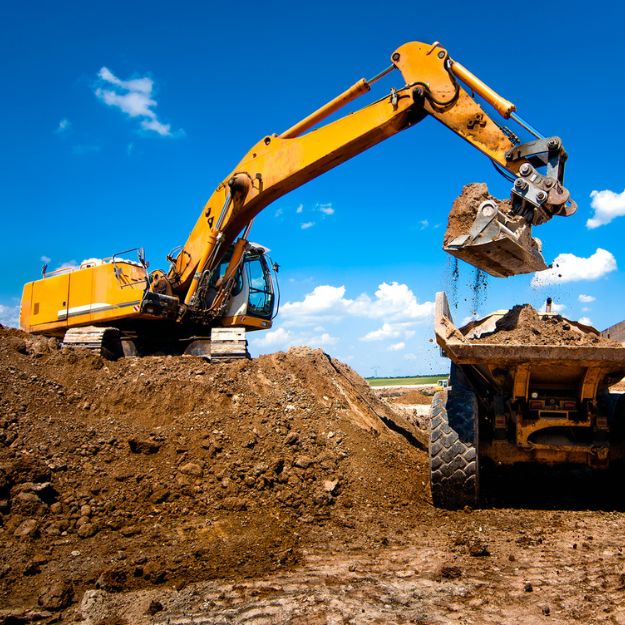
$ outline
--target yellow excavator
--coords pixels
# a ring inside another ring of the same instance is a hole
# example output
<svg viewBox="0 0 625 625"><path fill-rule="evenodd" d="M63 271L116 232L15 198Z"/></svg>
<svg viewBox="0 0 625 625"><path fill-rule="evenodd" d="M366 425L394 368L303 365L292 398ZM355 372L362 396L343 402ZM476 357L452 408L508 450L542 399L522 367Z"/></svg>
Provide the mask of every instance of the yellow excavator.
<svg viewBox="0 0 625 625"><path fill-rule="evenodd" d="M536 241L527 235L528 230L556 215L571 215L576 208L562 182L567 155L558 137L543 137L515 113L515 106L499 95L451 57L439 43L408 42L391 53L391 65L369 80L363 79L281 134L269 134L256 143L212 193L183 247L168 256L169 271L149 271L141 248L136 262L123 257L133 249L106 259L93 259L72 270L43 271L42 279L25 284L21 305L20 327L29 332L62 337L65 343L92 348L114 356L161 352L232 356L245 354L245 331L271 328L278 295L266 249L247 240L254 217L279 197L431 115L483 153L512 184L511 211L501 211L492 202L481 206L468 232L453 241L444 249L498 277L530 272L546 268ZM356 111L319 127L320 122L369 90L376 81L398 69L405 84ZM534 137L524 144L511 129L493 120L476 100L478 95L504 119L512 119Z"/></svg>

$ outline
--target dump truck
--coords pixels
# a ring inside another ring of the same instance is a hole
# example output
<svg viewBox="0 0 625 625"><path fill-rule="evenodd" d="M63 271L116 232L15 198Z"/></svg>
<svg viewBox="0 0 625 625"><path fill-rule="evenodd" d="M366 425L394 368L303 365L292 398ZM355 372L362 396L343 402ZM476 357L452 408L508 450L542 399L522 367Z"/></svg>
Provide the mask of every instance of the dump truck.
<svg viewBox="0 0 625 625"><path fill-rule="evenodd" d="M480 504L480 472L487 463L497 466L525 463L584 465L598 471L617 466L625 459L625 395L609 391L610 387L625 376L625 347L602 336L596 329L550 312L535 313L540 322L529 328L525 339L504 340L503 327L511 328L523 307L495 312L459 328L454 323L445 293L438 292L435 305L435 328L436 340L444 355L451 359L449 388L434 395L431 411L429 451L431 493L435 506L451 509ZM556 330L563 334L559 341ZM541 335L541 323L546 331Z"/></svg>

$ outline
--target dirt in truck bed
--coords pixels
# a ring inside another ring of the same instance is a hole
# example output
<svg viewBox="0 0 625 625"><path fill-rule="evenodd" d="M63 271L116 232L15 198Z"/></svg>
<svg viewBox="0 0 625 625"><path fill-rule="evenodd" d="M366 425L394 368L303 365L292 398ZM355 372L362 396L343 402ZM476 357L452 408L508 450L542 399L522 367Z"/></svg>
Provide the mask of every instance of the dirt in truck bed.
<svg viewBox="0 0 625 625"><path fill-rule="evenodd" d="M428 492L427 456L407 423L350 368L318 350L299 348L249 361L211 364L195 358L157 357L109 362L82 350L60 350L55 340L29 337L15 330L0 329L0 624L65 622L87 625L137 625L152 623L285 623L296 624L367 623L625 623L625 520L621 491L599 488L581 478L559 482L551 475L531 480L541 491L527 491L527 479L519 480L518 498L491 496L485 509L449 512L432 508Z"/></svg>
<svg viewBox="0 0 625 625"><path fill-rule="evenodd" d="M513 306L501 319L497 321L495 331L476 338L472 338L470 342L516 345L564 345L620 347L619 343L603 337L593 331L586 331L578 327L559 315L547 316L542 316L529 304Z"/></svg>

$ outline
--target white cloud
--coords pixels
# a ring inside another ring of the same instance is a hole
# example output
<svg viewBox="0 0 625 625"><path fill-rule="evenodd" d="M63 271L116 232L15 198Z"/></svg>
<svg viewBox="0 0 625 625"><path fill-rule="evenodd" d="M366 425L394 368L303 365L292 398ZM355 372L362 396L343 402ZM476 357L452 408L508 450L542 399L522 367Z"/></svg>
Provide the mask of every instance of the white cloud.
<svg viewBox="0 0 625 625"><path fill-rule="evenodd" d="M585 316L582 317L578 319L579 323L586 325L593 326L593 322L592 321L589 317Z"/></svg>
<svg viewBox="0 0 625 625"><path fill-rule="evenodd" d="M318 206L318 210L323 214L329 216L333 215L335 213L335 209L333 208L331 203L327 203L325 204L321 204Z"/></svg>
<svg viewBox="0 0 625 625"><path fill-rule="evenodd" d="M317 335L304 332L296 332L280 327L279 328L265 332L262 337L254 340L254 347L262 349L267 348L272 351L287 349L293 346L304 346L325 348L326 347L338 343L338 338L333 336L327 332L323 332Z"/></svg>
<svg viewBox="0 0 625 625"><path fill-rule="evenodd" d="M375 341L399 338L411 338L415 335L415 331L411 329L415 324L415 322L407 322L389 323L385 322L379 329L369 332L360 339L364 341Z"/></svg>
<svg viewBox="0 0 625 625"><path fill-rule="evenodd" d="M561 313L562 312L566 309L566 305L560 303L552 302L551 307L551 312L557 313ZM546 302L542 305L541 311L544 312L546 311Z"/></svg>
<svg viewBox="0 0 625 625"><path fill-rule="evenodd" d="M296 214L302 214L304 210L304 206L303 204L299 204L296 209Z"/></svg>
<svg viewBox="0 0 625 625"><path fill-rule="evenodd" d="M306 230L312 228L315 224L315 222L311 221L307 222L305 222L300 225L302 226L300 226L302 230Z"/></svg>
<svg viewBox="0 0 625 625"><path fill-rule="evenodd" d="M276 329L264 332L261 338L257 339L255 342L256 345L262 347L273 347L286 344L293 338L293 334L284 328L280 327Z"/></svg>
<svg viewBox="0 0 625 625"><path fill-rule="evenodd" d="M581 308L582 312L588 312L592 309L590 308L591 307L585 306Z"/></svg>
<svg viewBox="0 0 625 625"><path fill-rule="evenodd" d="M594 229L600 226L608 224L615 218L625 215L625 190L620 193L616 193L610 190L600 190L602 191L593 190L590 195L592 199L591 206L594 210L593 217L587 220L586 227L590 229Z"/></svg>
<svg viewBox="0 0 625 625"><path fill-rule="evenodd" d="M15 328L19 327L19 319L20 307L19 305L9 306L0 304L0 324L4 326L15 327Z"/></svg>
<svg viewBox="0 0 625 625"><path fill-rule="evenodd" d="M429 220L425 219L418 221L418 223L420 227L419 229L421 230L425 230L429 225Z"/></svg>
<svg viewBox="0 0 625 625"><path fill-rule="evenodd" d="M399 351L404 350L406 346L405 342L402 341L397 343L392 344L388 347L388 351Z"/></svg>
<svg viewBox="0 0 625 625"><path fill-rule="evenodd" d="M57 127L54 132L56 133L54 134L62 134L66 133L70 131L72 125L69 119L65 118L61 119Z"/></svg>
<svg viewBox="0 0 625 625"><path fill-rule="evenodd" d="M171 128L170 124L164 124L155 119L153 120L141 120L141 127L145 130L149 130L153 131L162 136L171 136Z"/></svg>
<svg viewBox="0 0 625 625"><path fill-rule="evenodd" d="M51 262L51 258L45 255L42 255L40 258L40 259L43 263L47 264Z"/></svg>
<svg viewBox="0 0 625 625"><path fill-rule="evenodd" d="M151 78L145 77L127 80L123 80L114 75L108 68L102 67L97 75L103 85L96 88L95 95L102 101L109 106L117 108L132 118L143 118L140 123L141 129L166 137L180 136L185 133L181 130L173 133L170 125L160 121L154 109L159 105L152 96L154 84Z"/></svg>
<svg viewBox="0 0 625 625"><path fill-rule="evenodd" d="M569 253L565 253L558 255L549 269L536 273L531 282L532 287L539 287L576 281L587 280L596 280L617 269L616 260L612 253L601 248L597 248L596 252L589 257L585 258Z"/></svg>
<svg viewBox="0 0 625 625"><path fill-rule="evenodd" d="M283 323L293 325L308 325L321 322L325 319L336 320L350 316L355 316L372 319L384 319L386 324L395 324L399 322L419 322L428 320L433 316L434 302L419 303L415 295L407 285L394 282L389 284L384 282L379 285L373 298L364 292L355 299L345 298L345 286L320 285L316 287L300 301L285 303L281 309Z"/></svg>
<svg viewBox="0 0 625 625"><path fill-rule="evenodd" d="M153 88L153 81L147 77L125 81L122 80L117 77L106 67L102 67L99 72L99 77L108 82L128 91L143 93L150 95Z"/></svg>
<svg viewBox="0 0 625 625"><path fill-rule="evenodd" d="M284 212L282 208L277 208L274 214L274 215L277 219L278 218L282 216Z"/></svg>
<svg viewBox="0 0 625 625"><path fill-rule="evenodd" d="M590 303L596 301L596 297L590 295L584 294L580 294L578 297L578 301L582 303Z"/></svg>
<svg viewBox="0 0 625 625"><path fill-rule="evenodd" d="M360 295L352 304L352 311L363 316L374 318L384 318L390 321L396 321L404 319L409 319L422 321L432 317L434 309L434 302L419 303L415 295L407 285L394 282L389 284L385 282L379 285L373 301L367 294Z"/></svg>
<svg viewBox="0 0 625 625"><path fill-rule="evenodd" d="M72 259L73 260L65 261L58 266L54 271L65 270L74 270L79 268L79 265L76 261Z"/></svg>

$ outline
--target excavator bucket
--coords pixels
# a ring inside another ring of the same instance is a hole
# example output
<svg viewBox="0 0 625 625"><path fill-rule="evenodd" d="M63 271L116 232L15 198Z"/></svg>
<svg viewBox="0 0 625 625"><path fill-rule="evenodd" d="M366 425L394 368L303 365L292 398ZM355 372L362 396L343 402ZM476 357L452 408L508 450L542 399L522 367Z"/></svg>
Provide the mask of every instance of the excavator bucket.
<svg viewBox="0 0 625 625"><path fill-rule="evenodd" d="M531 224L522 216L509 214L509 202L500 202L488 195L486 185L475 185L467 186L452 208L443 247L445 251L496 277L505 277L545 270L547 266L541 253L541 242L531 236ZM476 201L485 196L489 198L484 200L475 208Z"/></svg>

